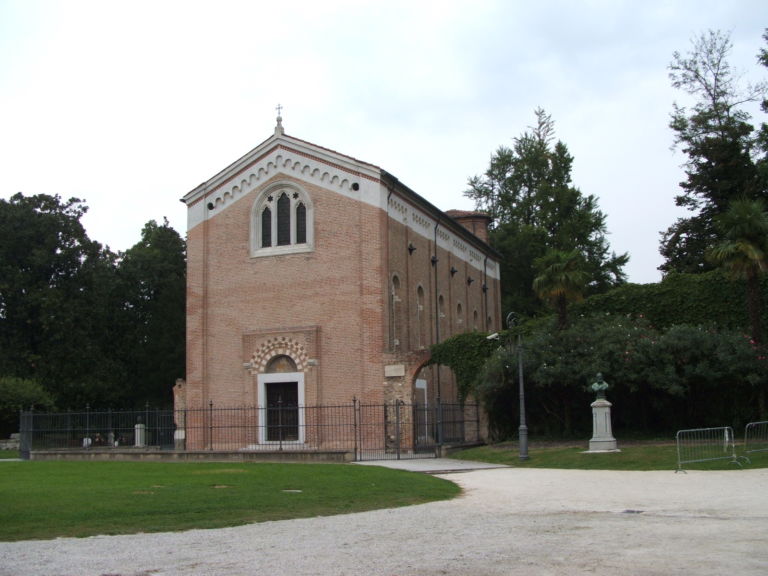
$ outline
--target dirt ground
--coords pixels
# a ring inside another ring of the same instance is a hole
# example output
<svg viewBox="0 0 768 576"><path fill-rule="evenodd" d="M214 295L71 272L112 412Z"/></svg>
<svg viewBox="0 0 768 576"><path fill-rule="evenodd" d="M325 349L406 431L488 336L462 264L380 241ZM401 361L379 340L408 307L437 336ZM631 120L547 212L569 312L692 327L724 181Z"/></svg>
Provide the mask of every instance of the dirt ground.
<svg viewBox="0 0 768 576"><path fill-rule="evenodd" d="M675 473L671 471L624 472L498 468L447 473L442 476L463 486L464 495L454 500L409 507L338 516L264 523L226 529L8 543L0 543L0 576L100 576L373 575L389 576L476 575L566 575L577 574L642 576L647 575L765 575L768 571L768 469Z"/></svg>

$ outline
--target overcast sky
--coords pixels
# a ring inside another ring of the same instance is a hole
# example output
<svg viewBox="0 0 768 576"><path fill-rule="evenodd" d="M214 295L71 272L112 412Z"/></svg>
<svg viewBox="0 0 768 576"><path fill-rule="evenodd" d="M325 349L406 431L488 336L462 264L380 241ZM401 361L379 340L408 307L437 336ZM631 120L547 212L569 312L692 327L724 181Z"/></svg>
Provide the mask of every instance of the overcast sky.
<svg viewBox="0 0 768 576"><path fill-rule="evenodd" d="M658 282L659 236L681 213L674 205L685 157L670 149L674 137L668 126L672 102L686 103L686 97L670 87L667 68L674 51L688 52L691 39L710 28L730 32L734 47L730 62L752 82L768 75L755 61L768 20L766 0L616 1L539 0L399 1L310 0L306 1L80 0L0 0L0 197L44 193L84 199L90 210L84 221L90 238L122 251L137 243L144 222L166 218L183 236L187 213L179 198L273 134L277 103L281 104L286 133L382 167L442 210L474 208L464 195L469 177L485 171L492 153L535 123L534 109L543 107L555 122L556 135L574 155L573 183L585 194L594 194L607 218L611 249L631 254L627 272L632 283ZM755 122L767 120L756 108Z"/></svg>

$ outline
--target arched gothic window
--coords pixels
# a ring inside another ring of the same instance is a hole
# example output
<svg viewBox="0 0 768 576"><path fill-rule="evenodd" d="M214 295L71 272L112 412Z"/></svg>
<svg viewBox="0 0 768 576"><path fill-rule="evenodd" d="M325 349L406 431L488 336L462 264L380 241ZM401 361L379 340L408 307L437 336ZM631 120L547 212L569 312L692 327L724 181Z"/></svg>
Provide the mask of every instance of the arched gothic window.
<svg viewBox="0 0 768 576"><path fill-rule="evenodd" d="M417 329L416 333L417 337L417 349L423 349L429 344L427 339L428 337L427 331L428 321L428 312L425 305L425 292L421 285L417 287L417 300L416 313Z"/></svg>
<svg viewBox="0 0 768 576"><path fill-rule="evenodd" d="M277 201L277 246L283 246L291 244L291 208L290 201L286 193L281 193Z"/></svg>
<svg viewBox="0 0 768 576"><path fill-rule="evenodd" d="M258 256L311 251L313 247L313 211L309 197L302 189L292 183L277 183L264 191L258 198L254 205L251 221L251 256Z"/></svg>
<svg viewBox="0 0 768 576"><path fill-rule="evenodd" d="M401 322L401 312L402 304L400 296L400 281L398 276L394 275L392 279L390 299L390 350L398 350L400 347L400 333L402 329Z"/></svg>
<svg viewBox="0 0 768 576"><path fill-rule="evenodd" d="M439 341L442 341L446 339L450 336L446 327L445 299L441 293L438 298L438 325L439 323L438 333Z"/></svg>
<svg viewBox="0 0 768 576"><path fill-rule="evenodd" d="M271 235L272 228L271 209L267 206L265 206L261 214L261 247L270 247L272 244L272 233Z"/></svg>

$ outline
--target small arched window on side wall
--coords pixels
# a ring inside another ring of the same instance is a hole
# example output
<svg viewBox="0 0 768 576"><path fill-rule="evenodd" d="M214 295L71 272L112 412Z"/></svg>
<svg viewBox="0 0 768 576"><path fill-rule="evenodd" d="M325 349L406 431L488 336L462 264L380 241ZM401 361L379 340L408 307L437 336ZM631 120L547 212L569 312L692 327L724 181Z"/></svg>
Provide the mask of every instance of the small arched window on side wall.
<svg viewBox="0 0 768 576"><path fill-rule="evenodd" d="M400 320L402 304L400 296L400 281L398 275L393 275L390 292L390 350L396 351L400 349L400 332L402 329Z"/></svg>
<svg viewBox="0 0 768 576"><path fill-rule="evenodd" d="M445 308L445 300L442 294L438 296L438 337L440 342L451 336L447 327Z"/></svg>
<svg viewBox="0 0 768 576"><path fill-rule="evenodd" d="M291 253L307 252L314 250L313 221L313 208L308 194L294 183L279 182L270 186L259 195L253 206L251 218L251 256L255 257Z"/></svg>
<svg viewBox="0 0 768 576"><path fill-rule="evenodd" d="M417 338L416 347L418 349L423 349L428 345L427 334L428 312L425 305L425 293L422 286L417 286L416 319L417 327L416 334Z"/></svg>

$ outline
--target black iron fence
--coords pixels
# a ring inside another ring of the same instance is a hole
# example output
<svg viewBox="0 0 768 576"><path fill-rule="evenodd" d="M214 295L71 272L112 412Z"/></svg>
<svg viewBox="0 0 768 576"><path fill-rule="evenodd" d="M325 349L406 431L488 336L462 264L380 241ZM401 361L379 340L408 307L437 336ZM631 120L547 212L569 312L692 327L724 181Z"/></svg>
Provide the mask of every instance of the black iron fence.
<svg viewBox="0 0 768 576"><path fill-rule="evenodd" d="M218 407L211 403L204 407L181 410L167 410L99 411L87 409L81 412L46 413L30 411L21 413L20 449L23 458L29 458L33 451L117 451L256 452L347 452L356 460L393 459L436 456L441 446L475 443L482 439L479 407L473 404L445 404L423 405L398 402L386 404L365 404L356 400L349 404L333 406L305 406L282 404L266 407Z"/></svg>

